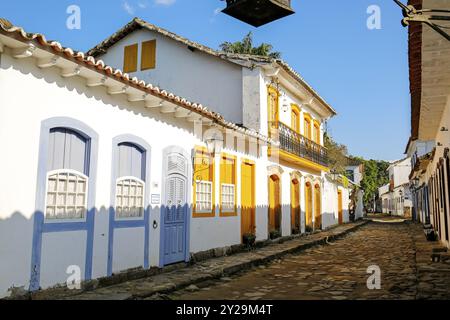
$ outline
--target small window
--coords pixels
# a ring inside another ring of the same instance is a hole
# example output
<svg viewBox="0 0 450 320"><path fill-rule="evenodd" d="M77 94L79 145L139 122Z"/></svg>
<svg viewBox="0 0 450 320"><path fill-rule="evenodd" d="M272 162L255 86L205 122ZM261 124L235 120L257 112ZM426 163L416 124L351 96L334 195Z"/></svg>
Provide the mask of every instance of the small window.
<svg viewBox="0 0 450 320"><path fill-rule="evenodd" d="M309 139L311 140L311 119L307 116L305 116L304 121L304 136Z"/></svg>
<svg viewBox="0 0 450 320"><path fill-rule="evenodd" d="M221 187L221 195L222 199L221 206L221 211L227 213L234 213L235 211L235 185L233 184L222 184Z"/></svg>
<svg viewBox="0 0 450 320"><path fill-rule="evenodd" d="M220 167L220 213L227 216L236 214L236 157L226 154L222 154L221 158Z"/></svg>
<svg viewBox="0 0 450 320"><path fill-rule="evenodd" d="M213 217L215 214L215 201L214 172L215 168L214 163L214 157L210 154L209 154L205 148L199 147L195 149L194 168L194 182L195 180L194 189L194 208L193 217Z"/></svg>
<svg viewBox="0 0 450 320"><path fill-rule="evenodd" d="M199 213L207 213L211 212L212 208L212 182L208 181L197 181L196 184L196 212Z"/></svg>
<svg viewBox="0 0 450 320"><path fill-rule="evenodd" d="M141 65L141 69L142 71L151 69L155 69L156 65L156 40L150 40L152 41L143 42L142 45Z"/></svg>
<svg viewBox="0 0 450 320"><path fill-rule="evenodd" d="M146 159L146 151L134 144L129 142L123 142L117 145L118 156L117 161L115 209L117 219L138 218L142 218L144 215L145 187Z"/></svg>
<svg viewBox="0 0 450 320"><path fill-rule="evenodd" d="M123 72L128 73L136 72L137 71L138 59L138 44L132 44L134 45L126 46L124 49L124 61Z"/></svg>
<svg viewBox="0 0 450 320"><path fill-rule="evenodd" d="M300 110L298 106L294 104L292 104L291 107L291 127L295 132L300 133Z"/></svg>
<svg viewBox="0 0 450 320"><path fill-rule="evenodd" d="M47 189L46 214L45 212L46 219L52 220L61 219L84 219L87 208L87 193L88 177L74 171L66 170L56 170L48 173L47 184Z"/></svg>
<svg viewBox="0 0 450 320"><path fill-rule="evenodd" d="M133 177L125 177L117 180L116 189L116 218L139 218L143 217L144 211L144 193L145 183L142 181Z"/></svg>
<svg viewBox="0 0 450 320"><path fill-rule="evenodd" d="M314 127L314 142L317 142L315 143L320 144L320 126L319 124L315 122Z"/></svg>

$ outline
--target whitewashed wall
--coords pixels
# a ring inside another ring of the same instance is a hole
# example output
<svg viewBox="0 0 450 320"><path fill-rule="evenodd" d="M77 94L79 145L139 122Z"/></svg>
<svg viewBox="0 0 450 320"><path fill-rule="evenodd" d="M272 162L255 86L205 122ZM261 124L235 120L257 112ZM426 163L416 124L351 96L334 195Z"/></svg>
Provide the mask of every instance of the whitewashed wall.
<svg viewBox="0 0 450 320"><path fill-rule="evenodd" d="M124 47L135 43L139 43L138 58L138 72L130 74L163 89L173 92L194 102L201 103L206 106L213 107L215 111L223 115L226 119L235 123L243 123L242 107L243 101L242 91L243 86L242 75L242 68L235 64L215 57L197 50L192 52L187 46L152 31L142 29L132 33L112 46L105 55L99 57L107 64L122 70L123 66ZM141 51L141 43L147 41L156 39L156 69L140 71Z"/></svg>
<svg viewBox="0 0 450 320"><path fill-rule="evenodd" d="M193 134L193 124L161 113L157 110L145 109L141 103L129 103L125 96L109 96L103 88L87 88L84 79L78 78L65 79L61 77L58 69L38 69L32 59L16 60L2 53L0 71L0 142L6 155L0 158L0 244L0 297L7 296L10 287L29 288L32 247L33 223L35 208L41 121L55 117L69 117L82 122L93 129L99 135L95 206L98 212L95 217L92 278L98 278L107 274L109 208L111 204L112 139L121 134L132 134L146 141L151 147L151 177L147 184L151 194L161 194L162 150L171 145L181 146L189 155L193 147L202 143ZM66 269L68 265L80 265L83 276L85 261L86 233L77 231L43 234L41 265L41 287L46 288L67 280ZM196 252L240 243L240 217L219 217L218 212L214 218L194 218L190 220L190 252ZM144 238L142 229L115 229L113 271L142 266ZM268 220L267 167L272 164L265 155L257 160L243 153L228 151L238 157L238 168L242 157L256 160L256 232L258 240L268 239ZM160 228L153 229L153 220L161 227L159 204L153 204L150 214L149 266L159 266ZM290 174L293 168L283 167L282 188L282 235L290 235ZM304 179L302 179L300 200L302 208L302 230L304 230ZM238 174L238 202L240 195L240 174ZM267 154L267 148L263 146L262 155ZM300 175L310 175L307 171ZM220 199L216 193L216 203ZM324 197L323 204L328 202Z"/></svg>
<svg viewBox="0 0 450 320"><path fill-rule="evenodd" d="M0 296L5 296L9 287L29 287L33 228L33 217L35 206L41 121L54 117L69 117L81 121L99 134L97 181L95 205L98 211L95 221L93 260L93 278L105 276L107 265L108 229L108 209L110 205L112 138L122 134L132 134L146 140L151 147L151 179L148 183L152 194L161 194L162 150L171 145L181 146L190 154L193 147L201 143L193 134L192 124L143 107L139 104L131 104L123 97L106 95L104 88L87 88L82 78L62 79L57 68L42 70L36 67L31 59L15 60L4 54L1 58L0 83L0 143L9 156L0 158L0 241ZM43 235L41 284L43 288L66 281L66 273L67 263L81 265L83 274L86 232L62 232ZM240 217L218 218L210 219L191 219L191 252L240 243ZM115 229L113 271L141 266L143 262L143 229ZM150 227L150 266L159 266L159 228L155 230ZM154 205L150 217L150 225L154 220L160 225L160 206ZM257 164L258 176L263 175L266 165ZM259 197L268 191L257 191L258 201L268 202ZM256 223L267 225L266 219L258 219ZM266 184L258 183L259 188L266 189ZM262 231L258 234L261 239L267 235Z"/></svg>

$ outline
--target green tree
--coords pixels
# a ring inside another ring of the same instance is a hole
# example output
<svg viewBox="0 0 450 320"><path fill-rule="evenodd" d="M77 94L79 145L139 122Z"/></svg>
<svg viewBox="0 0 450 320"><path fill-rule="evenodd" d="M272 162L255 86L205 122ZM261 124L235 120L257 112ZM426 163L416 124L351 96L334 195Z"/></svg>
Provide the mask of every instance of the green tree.
<svg viewBox="0 0 450 320"><path fill-rule="evenodd" d="M361 186L364 190L364 202L365 206L371 205L378 192L378 188L388 183L389 182L389 178L387 170L389 163L385 161L371 160L363 160L364 170L363 179L361 182Z"/></svg>
<svg viewBox="0 0 450 320"><path fill-rule="evenodd" d="M273 46L267 43L263 43L255 48L253 42L253 35L250 31L243 39L242 41L238 41L233 43L229 42L225 42L220 45L221 50L228 53L245 54L264 56L270 57L276 59L281 59L281 52L273 52Z"/></svg>
<svg viewBox="0 0 450 320"><path fill-rule="evenodd" d="M324 136L324 147L328 149L329 166L330 170L337 173L345 175L346 173L346 167L348 163L348 151L346 146L338 143L333 140L329 135L325 133Z"/></svg>

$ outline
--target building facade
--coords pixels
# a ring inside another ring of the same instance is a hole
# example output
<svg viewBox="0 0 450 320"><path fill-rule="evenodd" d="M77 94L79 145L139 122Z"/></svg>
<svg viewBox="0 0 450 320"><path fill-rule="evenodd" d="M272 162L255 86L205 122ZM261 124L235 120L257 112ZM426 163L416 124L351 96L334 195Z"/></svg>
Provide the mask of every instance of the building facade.
<svg viewBox="0 0 450 320"><path fill-rule="evenodd" d="M387 185L380 187L378 191L381 203L382 213L405 217L406 218L412 218L413 206L412 196L409 185L409 175L411 171L411 161L409 157L392 163L387 169L390 181Z"/></svg>
<svg viewBox="0 0 450 320"><path fill-rule="evenodd" d="M16 288L33 291L63 284L73 268L80 268L83 281L108 276L128 269L158 267L190 260L192 255L203 251L240 244L246 235L255 235L258 241L270 238L321 229L349 221L349 187L329 177L326 150L323 146L323 123L336 113L286 62L258 57L225 55L138 20L116 34L118 38L109 46L103 43L87 54L63 47L39 34L28 33L5 20L0 20L0 140L9 156L0 158L0 242L0 296L7 296Z"/></svg>
<svg viewBox="0 0 450 320"><path fill-rule="evenodd" d="M426 25L418 23L412 23L409 27L409 53L411 104L411 136L405 152L412 158L412 170L410 174L410 183L413 189L414 201L417 207L415 219L433 228L439 239L446 246L450 246L450 229L449 182L450 162L449 158L450 138L449 134L450 120L450 88L448 84L450 80L450 72L448 66L450 62L450 42ZM411 0L409 4L418 9L445 9L450 10L450 4L444 0Z"/></svg>

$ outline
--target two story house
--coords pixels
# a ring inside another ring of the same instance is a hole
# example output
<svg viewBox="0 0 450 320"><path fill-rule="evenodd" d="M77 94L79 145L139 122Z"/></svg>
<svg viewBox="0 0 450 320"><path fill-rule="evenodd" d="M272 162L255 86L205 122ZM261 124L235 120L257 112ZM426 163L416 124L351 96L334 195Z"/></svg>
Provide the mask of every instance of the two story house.
<svg viewBox="0 0 450 320"><path fill-rule="evenodd" d="M333 219L328 220L333 208L327 208L327 202L323 201L324 174L328 172L327 163L327 152L323 145L324 122L336 115L335 110L296 72L284 61L258 56L227 53L216 51L135 17L131 22L89 51L89 55L103 60L109 65L121 68L132 76L148 81L168 90L181 93L190 99L204 103L231 121L243 127L266 135L280 144L276 146L268 146L264 151L269 163L275 165L269 177L269 194L280 194L268 198L269 203L258 200L257 205L269 205L269 231L278 231L285 235L294 230L300 231L300 209L293 213L291 229L287 219L282 220L284 204L297 203L293 206L301 208L305 211L305 226L312 228L326 227L334 223ZM299 199L291 199L290 189L295 189L300 194ZM265 238L267 234L263 232L257 236ZM289 178L298 173L299 178Z"/></svg>

